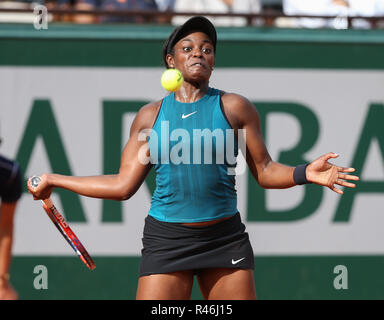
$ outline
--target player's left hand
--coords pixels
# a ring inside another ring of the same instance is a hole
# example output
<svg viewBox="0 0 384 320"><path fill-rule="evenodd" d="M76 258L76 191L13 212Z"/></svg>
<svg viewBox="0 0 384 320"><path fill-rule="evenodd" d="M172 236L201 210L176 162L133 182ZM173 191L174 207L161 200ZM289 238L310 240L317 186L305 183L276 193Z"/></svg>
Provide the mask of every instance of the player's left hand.
<svg viewBox="0 0 384 320"><path fill-rule="evenodd" d="M334 187L337 185L344 187L354 188L357 186L355 184L347 181L346 180L358 181L360 177L348 174L353 172L356 170L353 168L346 168L337 166L332 164L327 161L332 158L336 158L340 155L333 153L329 153L320 157L308 165L306 169L306 177L308 181L319 185L326 186L336 193L341 194L345 193L341 189Z"/></svg>

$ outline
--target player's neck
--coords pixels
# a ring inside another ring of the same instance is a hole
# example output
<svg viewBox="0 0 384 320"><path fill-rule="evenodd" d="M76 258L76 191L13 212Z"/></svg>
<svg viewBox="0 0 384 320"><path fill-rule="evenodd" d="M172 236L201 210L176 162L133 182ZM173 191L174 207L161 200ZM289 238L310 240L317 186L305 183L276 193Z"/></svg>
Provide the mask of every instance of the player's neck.
<svg viewBox="0 0 384 320"><path fill-rule="evenodd" d="M188 103L192 103L197 101L200 99L208 92L209 88L209 83L199 84L199 85L187 83L188 82L184 82L184 83L180 89L176 92L175 93L175 99L180 102Z"/></svg>

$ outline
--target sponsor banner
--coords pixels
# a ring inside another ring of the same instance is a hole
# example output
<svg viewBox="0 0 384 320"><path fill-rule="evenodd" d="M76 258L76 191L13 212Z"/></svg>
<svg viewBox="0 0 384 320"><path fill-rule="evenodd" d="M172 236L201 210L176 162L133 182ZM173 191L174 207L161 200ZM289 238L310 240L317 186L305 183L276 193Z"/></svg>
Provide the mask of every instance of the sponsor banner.
<svg viewBox="0 0 384 320"><path fill-rule="evenodd" d="M384 170L383 166L384 140L382 125L384 118L384 72L359 70L263 69L216 68L211 79L211 86L243 95L253 102L259 113L268 150L274 160L291 165L310 161L327 152L337 152L341 156L333 162L341 166L354 166L362 179L355 190L347 190L342 197L327 189L311 185L282 190L262 190L247 171L237 176L238 208L247 227L256 256L261 255L384 254L384 236L379 227L384 221L382 210L384 206ZM114 173L118 170L121 151L129 137L129 129L138 108L148 102L161 99L166 93L160 85L161 68L148 68L0 67L0 131L4 140L1 151L5 156L17 158L24 170L25 177L46 172L52 172L82 176ZM91 254L102 256L135 256L140 254L143 223L150 206L151 194L153 190L153 176L150 176L134 196L123 203L82 197L57 190L52 199ZM25 193L18 208L15 224L14 254L19 256L34 255L72 255L71 247L67 246L44 212L39 202L34 202L29 194Z"/></svg>

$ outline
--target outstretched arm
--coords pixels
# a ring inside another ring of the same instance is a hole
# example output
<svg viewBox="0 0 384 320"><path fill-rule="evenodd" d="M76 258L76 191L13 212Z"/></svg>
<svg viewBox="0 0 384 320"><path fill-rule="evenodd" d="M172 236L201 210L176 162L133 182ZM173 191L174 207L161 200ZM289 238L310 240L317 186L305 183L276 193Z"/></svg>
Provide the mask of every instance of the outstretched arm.
<svg viewBox="0 0 384 320"><path fill-rule="evenodd" d="M49 197L52 192L53 188L61 188L66 189L84 196L97 198L117 200L124 200L130 198L139 188L143 182L151 167L150 163L145 163L140 159L139 154L143 152L149 155L147 140L139 139L139 135L142 130L149 129L152 125L157 112L157 104L150 104L141 108L132 124L130 132L130 137L122 153L120 169L117 175L107 175L83 177L67 176L56 174L44 174L41 176L42 180L36 189L32 188L28 182L29 191L33 194L34 199L45 199Z"/></svg>
<svg viewBox="0 0 384 320"><path fill-rule="evenodd" d="M258 113L253 104L243 97L235 94L225 94L222 98L226 114L234 129L242 129L245 131L246 143L246 159L251 172L262 188L274 188L279 189L293 187L297 184L294 178L295 167L287 166L272 160L265 145L261 130L260 122ZM355 184L344 180L349 180L358 181L359 177L347 174L356 171L352 168L345 168L336 166L328 162L329 159L338 157L333 153L329 153L320 157L308 165L304 174L308 182L325 186L342 195L343 191L334 187L334 183L345 187L355 187Z"/></svg>

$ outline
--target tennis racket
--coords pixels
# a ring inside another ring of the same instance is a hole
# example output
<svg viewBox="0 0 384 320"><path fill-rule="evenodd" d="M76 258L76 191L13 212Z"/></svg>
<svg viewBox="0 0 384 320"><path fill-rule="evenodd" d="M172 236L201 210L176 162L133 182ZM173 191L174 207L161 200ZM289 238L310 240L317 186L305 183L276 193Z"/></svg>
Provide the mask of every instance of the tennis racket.
<svg viewBox="0 0 384 320"><path fill-rule="evenodd" d="M73 231L71 229L66 221L56 208L50 198L42 200L43 207L49 217L53 223L62 235L79 257L90 270L95 269L96 265L87 251ZM30 180L30 183L32 187L36 188L39 184L41 182L41 178L37 176L33 176Z"/></svg>

